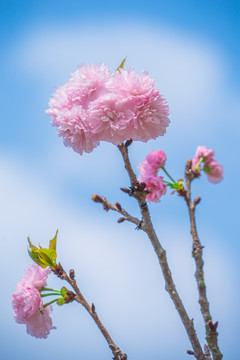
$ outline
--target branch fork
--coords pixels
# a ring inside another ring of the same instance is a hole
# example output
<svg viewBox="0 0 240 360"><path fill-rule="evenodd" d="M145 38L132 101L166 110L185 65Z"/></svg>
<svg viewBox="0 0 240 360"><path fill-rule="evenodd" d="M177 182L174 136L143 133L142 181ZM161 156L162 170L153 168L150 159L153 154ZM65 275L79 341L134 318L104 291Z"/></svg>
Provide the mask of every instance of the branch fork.
<svg viewBox="0 0 240 360"><path fill-rule="evenodd" d="M166 253L159 241L152 224L146 200L145 184L140 184L137 179L130 162L128 154L128 144L122 144L118 146L123 158L125 167L130 179L131 185L129 189L121 188L121 190L131 196L135 197L138 203L140 211L142 215L142 221L130 215L117 203L114 205L107 201L106 198L98 195L93 195L93 200L96 202L102 203L104 208L110 209L118 212L124 215L124 220L117 221L122 223L125 219L137 225L137 228L142 230L147 234L156 253L165 281L165 289L169 294L176 308L186 330L189 339L192 345L194 355L197 360L206 360L205 356L199 341L193 324L193 320L190 319L182 302L175 286L167 260Z"/></svg>
<svg viewBox="0 0 240 360"><path fill-rule="evenodd" d="M196 206L200 203L201 199L198 195L192 202L191 197L191 182L200 176L200 172L196 170L192 169L192 161L188 159L185 170L186 188L177 189L178 194L184 198L188 207L190 219L193 242L192 254L195 260L196 266L195 276L197 281L199 296L199 302L204 320L206 331L206 338L208 345L204 344L204 352L201 346L193 324L193 319L190 319L186 311L175 286L167 260L166 253L159 241L152 224L146 198L145 184L138 182L130 162L128 154L128 148L131 142L118 146L123 158L125 167L129 177L131 185L130 188L121 188L121 190L129 195L134 197L137 201L143 218L140 220L132 216L117 202L114 204L110 203L105 197L97 195L93 195L93 201L102 203L104 210L113 210L124 216L118 219L118 224L126 220L138 225L136 229L141 229L147 234L156 253L165 281L165 289L169 294L177 310L183 324L185 328L193 349L186 352L190 355L192 355L198 360L222 360L222 355L218 347L217 340L218 334L216 330L218 322L212 323L212 318L210 314L209 305L206 294L206 288L204 278L202 254L203 247L200 242L197 232L195 218L195 212ZM116 355L113 360L124 360L126 358Z"/></svg>

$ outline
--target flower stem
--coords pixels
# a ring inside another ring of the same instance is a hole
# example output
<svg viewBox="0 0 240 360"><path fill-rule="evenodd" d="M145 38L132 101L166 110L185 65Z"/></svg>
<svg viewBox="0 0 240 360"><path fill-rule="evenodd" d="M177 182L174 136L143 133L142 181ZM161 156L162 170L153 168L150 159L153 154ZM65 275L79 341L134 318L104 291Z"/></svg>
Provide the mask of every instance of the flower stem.
<svg viewBox="0 0 240 360"><path fill-rule="evenodd" d="M44 309L45 308L55 302L63 298L61 297L58 298L53 300L43 305Z"/></svg>
<svg viewBox="0 0 240 360"><path fill-rule="evenodd" d="M170 175L165 168L166 167L162 167L162 169L165 173L170 179L172 182L176 184L176 182Z"/></svg>
<svg viewBox="0 0 240 360"><path fill-rule="evenodd" d="M40 292L45 291L53 291L58 293L59 295L61 292L61 291L57 289L49 288L47 288L43 287L40 291Z"/></svg>
<svg viewBox="0 0 240 360"><path fill-rule="evenodd" d="M59 293L57 293L53 292L55 293L41 294L42 299L43 298L49 296L56 296L57 295L58 297Z"/></svg>

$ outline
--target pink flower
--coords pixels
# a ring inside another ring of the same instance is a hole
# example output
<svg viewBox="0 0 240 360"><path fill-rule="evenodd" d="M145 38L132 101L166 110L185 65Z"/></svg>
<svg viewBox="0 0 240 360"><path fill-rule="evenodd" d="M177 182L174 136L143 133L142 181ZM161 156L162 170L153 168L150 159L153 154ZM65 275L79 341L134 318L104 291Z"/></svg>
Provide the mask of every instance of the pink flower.
<svg viewBox="0 0 240 360"><path fill-rule="evenodd" d="M138 165L138 171L139 169L140 173L138 180L141 182L145 182L145 179L152 176L157 176L157 170L156 168L151 166L148 162L146 158Z"/></svg>
<svg viewBox="0 0 240 360"><path fill-rule="evenodd" d="M14 310L14 317L16 322L22 324L27 324L27 332L33 336L41 338L46 338L50 330L56 328L52 326L52 322L49 318L49 310L47 308L43 308L43 304L41 296L39 291L42 287L46 286L47 277L50 272L50 268L42 269L41 267L34 263L27 268L25 273L23 276L21 281L17 284L17 288L12 296L12 306Z"/></svg>
<svg viewBox="0 0 240 360"><path fill-rule="evenodd" d="M221 181L223 178L223 167L213 158L214 154L213 150L209 149L205 146L199 146L197 149L195 156L192 160L192 168L194 169L198 169L199 171L203 170L207 175L208 180L213 183L217 183Z"/></svg>
<svg viewBox="0 0 240 360"><path fill-rule="evenodd" d="M145 189L151 191L148 195L147 193L146 200L149 202L159 202L161 196L166 194L167 186L163 181L163 177L151 176L149 176L149 177L145 179L146 186Z"/></svg>
<svg viewBox="0 0 240 360"><path fill-rule="evenodd" d="M164 151L162 150L158 150L156 151L152 150L143 161L139 164L138 169L140 173L139 181L145 182L145 179L149 177L150 176L157 176L157 173L160 168L164 167L166 160L166 155Z"/></svg>
<svg viewBox="0 0 240 360"><path fill-rule="evenodd" d="M155 151L153 150L147 155L146 159L149 165L155 169L157 170L163 167L164 167L167 157L166 159L166 154L163 150L159 150Z"/></svg>
<svg viewBox="0 0 240 360"><path fill-rule="evenodd" d="M49 103L50 108L45 112L52 117L52 124L58 128L58 135L63 137L63 140L65 145L73 148L73 150L81 154L84 152L91 152L95 147L99 145L99 139L95 137L89 124L88 119L88 109L92 102L110 91L107 84L110 78L110 73L108 68L104 64L96 65L91 64L87 66L83 65L78 68L78 70L72 73L72 77L67 83L62 86L57 87L56 92L50 100Z"/></svg>
<svg viewBox="0 0 240 360"><path fill-rule="evenodd" d="M163 177L157 175L159 169L165 166L166 158L166 153L162 150L158 150L156 151L152 150L143 161L139 164L138 168L140 172L139 176L138 181L146 183L145 191L146 189L152 192L146 195L146 200L149 202L156 202L160 201L160 197L166 194L167 185L163 181Z"/></svg>
<svg viewBox="0 0 240 360"><path fill-rule="evenodd" d="M47 337L52 329L56 329L56 327L52 325L52 320L50 316L50 314L52 310L51 306L47 306L46 308L41 307L41 310L39 310L32 316L26 320L26 326L27 332L28 334L37 338L47 338Z"/></svg>
<svg viewBox="0 0 240 360"><path fill-rule="evenodd" d="M207 174L207 177L209 181L213 183L217 183L221 181L223 178L223 169L222 165L218 163L215 159L211 159L207 164L207 165L204 169L204 170Z"/></svg>
<svg viewBox="0 0 240 360"><path fill-rule="evenodd" d="M52 272L51 271L47 266L47 268L43 268L39 266L35 263L34 263L30 265L29 265L27 269L25 270L25 274L23 275L22 280L31 284L32 284L32 286L38 290L41 290L41 288L46 286L46 283L48 275Z"/></svg>
<svg viewBox="0 0 240 360"><path fill-rule="evenodd" d="M132 112L132 116L128 120L125 140L130 139L143 141L145 142L151 139L155 139L159 136L164 136L166 129L170 122L168 118L169 112L168 104L164 97L160 94L158 89L154 87L155 83L155 80L151 78L147 72L143 71L138 75L134 69L123 70L121 68L120 71L113 73L113 85L114 93L117 95L118 101L125 100L125 105L128 110Z"/></svg>
<svg viewBox="0 0 240 360"><path fill-rule="evenodd" d="M199 146L197 148L195 156L192 160L192 166L193 168L197 167L198 164L201 159L202 159L204 163L206 163L212 159L214 155L214 151L210 149L209 149L205 146Z"/></svg>
<svg viewBox="0 0 240 360"><path fill-rule="evenodd" d="M88 119L87 111L80 106L76 106L71 109L64 109L60 111L55 109L49 109L47 113L53 117L52 124L58 127L58 135L63 137L63 141L65 145L73 148L73 150L81 154L85 151L85 152L89 153L96 147L99 145L99 140L95 137L91 127L88 123L87 119ZM55 118L55 113L57 115Z"/></svg>
<svg viewBox="0 0 240 360"><path fill-rule="evenodd" d="M116 95L112 93L101 97L99 99L92 103L89 109L89 123L93 133L95 137L102 141L106 141L118 145L122 143L126 140L131 138L132 128L131 122L134 116L134 114L126 100L127 99L119 99Z"/></svg>
<svg viewBox="0 0 240 360"><path fill-rule="evenodd" d="M111 75L109 69L103 64L96 65L91 64L87 65L81 65L76 71L71 74L72 76L69 81L65 84L56 88L56 92L50 100L49 103L50 108L59 110L60 111L67 109L71 110L74 106L80 106L84 109L87 110L91 102L110 91L109 88L108 83Z"/></svg>
<svg viewBox="0 0 240 360"><path fill-rule="evenodd" d="M17 323L25 323L27 319L34 315L39 309L42 303L42 299L41 299L39 291L30 283L26 283L25 281L22 281L18 283L17 288L13 295L12 296L12 304L14 311L14 317Z"/></svg>
<svg viewBox="0 0 240 360"><path fill-rule="evenodd" d="M103 64L97 65L81 65L78 70L72 73L72 78L64 85L57 87L56 91L49 103L50 108L45 112L52 117L52 124L58 128L58 135L63 137L64 145L72 147L77 153L90 152L98 145L100 141L106 141L118 145L124 141L129 139L145 141L156 138L165 134L169 121L168 117L169 113L168 105L165 99L154 86L155 82L146 72L142 72L138 75L135 70L122 70L110 73L109 69Z"/></svg>

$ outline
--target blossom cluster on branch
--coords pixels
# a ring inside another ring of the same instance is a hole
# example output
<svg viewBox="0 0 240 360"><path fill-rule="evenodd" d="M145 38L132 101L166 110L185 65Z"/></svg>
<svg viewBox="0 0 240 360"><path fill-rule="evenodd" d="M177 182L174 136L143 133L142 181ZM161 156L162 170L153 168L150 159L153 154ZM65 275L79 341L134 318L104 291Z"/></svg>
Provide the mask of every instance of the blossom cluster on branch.
<svg viewBox="0 0 240 360"><path fill-rule="evenodd" d="M44 269L34 263L29 265L26 271L21 280L17 285L17 288L12 297L12 304L14 311L14 317L16 322L22 324L26 324L27 333L37 338L46 338L50 331L56 327L52 325L52 321L50 314L52 310L51 305L44 307L43 302L41 295L40 290L46 286L46 281L49 274L51 272L49 268Z"/></svg>
<svg viewBox="0 0 240 360"><path fill-rule="evenodd" d="M223 178L223 169L222 165L217 162L213 157L215 153L214 152L213 150L209 149L205 146L199 146L196 151L196 153L193 159L192 160L192 168L195 170L199 171L199 173L202 169L207 175L208 180L213 183L217 183L221 181Z"/></svg>
<svg viewBox="0 0 240 360"><path fill-rule="evenodd" d="M140 172L140 176L138 178L139 182L144 182L146 185L145 189L149 192L146 196L146 200L149 202L158 202L161 196L166 194L167 184L163 182L163 177L158 175L158 170L164 167L167 158L165 152L162 150L154 151L152 150L144 160L139 164L138 168Z"/></svg>
<svg viewBox="0 0 240 360"><path fill-rule="evenodd" d="M165 288L174 304L184 326L193 349L186 352L194 356L198 360L222 360L222 355L218 347L216 330L218 322L213 323L207 299L203 268L202 247L197 232L195 218L195 209L200 200L199 196L192 201L191 196L191 182L205 172L210 182L217 183L223 179L223 167L214 159L214 151L209 149L205 146L199 146L193 159L187 161L185 171L185 179L179 178L176 182L165 168L167 157L163 150L152 150L138 166L139 176L138 179L129 159L128 149L134 140L144 142L164 135L169 124L169 108L165 99L155 87L155 80L151 78L147 72L143 71L139 74L133 69L123 70L124 60L115 72L111 72L104 64L94 65L82 65L73 73L71 79L65 84L58 87L50 100L47 114L51 116L53 125L57 127L59 135L63 137L64 144L79 153L90 152L102 141L106 141L118 146L124 161L125 168L129 176L130 188L120 188L123 192L136 199L141 213L141 220L131 215L117 202L113 205L105 197L94 194L91 198L97 203L101 203L106 211L113 210L121 214L118 224L129 221L136 225L136 229L144 231L147 235L156 253L166 284ZM56 262L57 255L56 250L57 232L55 237L49 242L49 248L35 247L28 238L29 246L29 254L35 264L29 266L12 297L12 303L15 321L26 325L29 334L38 338L46 338L51 330L55 329L50 316L52 303L63 305L75 301L81 304L93 319L106 340L114 356L113 360L127 360L127 355L121 351L115 343L99 318L94 304L89 305L76 283L74 270L71 269L68 276L61 264ZM167 186L172 190L172 194L176 193L185 200L189 211L193 248L192 254L196 264L196 277L199 294L199 303L205 324L207 344L202 347L195 330L194 325L183 304L174 283L165 252L153 227L147 202L159 202L161 197L166 194ZM64 287L59 290L46 288L47 275L51 272L67 282L75 292L71 291ZM57 297L43 305L43 297L52 296Z"/></svg>

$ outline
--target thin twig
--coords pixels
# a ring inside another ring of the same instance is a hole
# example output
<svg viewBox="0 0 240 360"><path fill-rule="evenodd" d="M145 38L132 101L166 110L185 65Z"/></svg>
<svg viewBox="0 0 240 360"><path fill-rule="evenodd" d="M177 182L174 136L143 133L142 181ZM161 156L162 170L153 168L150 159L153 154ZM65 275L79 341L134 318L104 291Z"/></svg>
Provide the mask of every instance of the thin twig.
<svg viewBox="0 0 240 360"><path fill-rule="evenodd" d="M132 216L125 210L122 207L119 203L115 203L115 205L108 201L104 196L100 196L100 195L95 194L92 196L92 200L98 203L102 203L104 210L109 211L107 210L112 210L117 212L124 216L117 221L119 222L128 221L133 223L139 227L142 221L137 218Z"/></svg>
<svg viewBox="0 0 240 360"><path fill-rule="evenodd" d="M73 270L70 270L70 275L69 277L63 268L62 267L60 263L56 269L55 274L63 280L65 280L69 283L76 293L74 299L76 301L82 305L93 319L101 332L105 338L114 356L113 359L116 360L127 360L127 355L121 352L119 348L115 343L106 329L99 318L96 311L94 303L93 305L92 303L91 307L82 294L76 282L74 272Z"/></svg>
<svg viewBox="0 0 240 360"><path fill-rule="evenodd" d="M200 201L200 197L197 197L192 203L191 196L191 182L199 175L194 173L191 164L191 160L189 160L186 165L185 175L186 181L186 188L181 193L185 200L188 208L190 218L191 232L193 242L192 255L195 260L196 268L195 276L197 283L199 295L199 302L202 314L204 319L206 332L206 339L210 350L212 354L213 360L221 360L223 356L220 351L217 340L218 334L216 330L218 322L212 323L212 318L210 312L209 303L207 298L203 267L204 264L202 256L202 247L197 231L195 217L195 212L196 206Z"/></svg>

